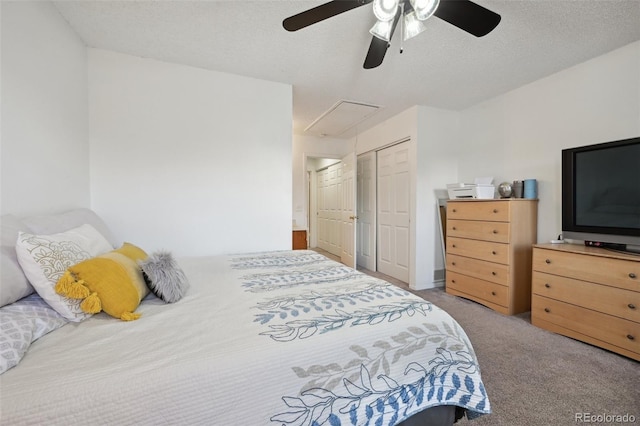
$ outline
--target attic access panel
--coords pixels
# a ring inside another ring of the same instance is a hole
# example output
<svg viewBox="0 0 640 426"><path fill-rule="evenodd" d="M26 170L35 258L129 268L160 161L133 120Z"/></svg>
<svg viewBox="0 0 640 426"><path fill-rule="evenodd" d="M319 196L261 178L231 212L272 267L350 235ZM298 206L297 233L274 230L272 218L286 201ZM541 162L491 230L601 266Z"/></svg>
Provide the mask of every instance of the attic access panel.
<svg viewBox="0 0 640 426"><path fill-rule="evenodd" d="M309 125L304 131L315 134L319 136L326 136L337 137L373 115L380 109L380 106L360 102L341 100L335 104Z"/></svg>

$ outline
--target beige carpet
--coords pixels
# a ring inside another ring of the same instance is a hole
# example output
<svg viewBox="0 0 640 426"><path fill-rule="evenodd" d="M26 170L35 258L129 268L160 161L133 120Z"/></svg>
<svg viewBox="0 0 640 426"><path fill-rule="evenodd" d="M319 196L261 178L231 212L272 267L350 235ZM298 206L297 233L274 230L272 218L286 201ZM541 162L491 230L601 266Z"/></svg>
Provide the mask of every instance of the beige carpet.
<svg viewBox="0 0 640 426"><path fill-rule="evenodd" d="M471 301L446 294L443 288L413 292L445 310L461 324L468 334L478 357L482 375L491 402L493 414L469 422L466 418L458 424L522 426L572 425L581 424L575 416L589 417L589 424L626 424L610 416L633 416L636 424L640 424L640 363L596 347L531 326L529 313L511 317L502 315ZM608 421L594 422L594 416L601 416Z"/></svg>

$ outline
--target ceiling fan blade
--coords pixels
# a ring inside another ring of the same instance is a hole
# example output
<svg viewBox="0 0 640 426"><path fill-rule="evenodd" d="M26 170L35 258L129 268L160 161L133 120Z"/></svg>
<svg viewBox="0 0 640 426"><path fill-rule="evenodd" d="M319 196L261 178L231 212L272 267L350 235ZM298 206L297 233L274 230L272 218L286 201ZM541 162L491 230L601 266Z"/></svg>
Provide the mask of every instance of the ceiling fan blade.
<svg viewBox="0 0 640 426"><path fill-rule="evenodd" d="M389 46L389 42L388 42L377 37L373 36L369 48L368 52L363 65L363 68L367 69L371 69L376 67L380 65L383 61L384 57Z"/></svg>
<svg viewBox="0 0 640 426"><path fill-rule="evenodd" d="M373 0L334 0L289 17L283 20L283 27L289 31L296 31L311 25L358 7L362 6L371 2Z"/></svg>
<svg viewBox="0 0 640 426"><path fill-rule="evenodd" d="M469 0L441 0L439 5L434 14L435 16L477 37L481 37L489 33L497 26L501 19L500 15Z"/></svg>
<svg viewBox="0 0 640 426"><path fill-rule="evenodd" d="M378 66L382 63L387 50L390 45L390 41L388 42L377 37L373 35L363 66L363 68L368 69L374 68ZM395 31L397 25L399 21L400 14L396 14L392 26L389 38L391 40Z"/></svg>

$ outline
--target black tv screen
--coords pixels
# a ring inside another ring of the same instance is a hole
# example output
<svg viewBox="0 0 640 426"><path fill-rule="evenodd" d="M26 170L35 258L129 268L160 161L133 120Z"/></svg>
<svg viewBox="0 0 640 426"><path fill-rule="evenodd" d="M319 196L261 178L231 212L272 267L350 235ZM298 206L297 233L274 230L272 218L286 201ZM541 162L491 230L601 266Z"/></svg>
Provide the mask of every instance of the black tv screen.
<svg viewBox="0 0 640 426"><path fill-rule="evenodd" d="M640 246L640 138L629 139L562 150L562 226L564 237L607 243L635 245Z"/></svg>

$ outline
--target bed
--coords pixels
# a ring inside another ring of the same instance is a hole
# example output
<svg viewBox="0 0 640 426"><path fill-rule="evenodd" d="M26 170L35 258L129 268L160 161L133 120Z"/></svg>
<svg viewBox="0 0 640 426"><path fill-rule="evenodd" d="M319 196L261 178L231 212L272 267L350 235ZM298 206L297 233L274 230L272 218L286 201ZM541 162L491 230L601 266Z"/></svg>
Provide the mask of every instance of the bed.
<svg viewBox="0 0 640 426"><path fill-rule="evenodd" d="M300 250L177 259L189 282L189 291L179 302L167 304L150 293L136 310L142 315L137 321L120 321L101 312L80 322L64 322L33 341L19 364L0 375L0 421L4 424L94 424L321 425L377 425L450 424L465 414L469 419L490 413L490 404L471 343L462 328L448 314L431 303L386 282L361 273L312 251ZM0 309L0 313L20 302L41 303L36 293Z"/></svg>

